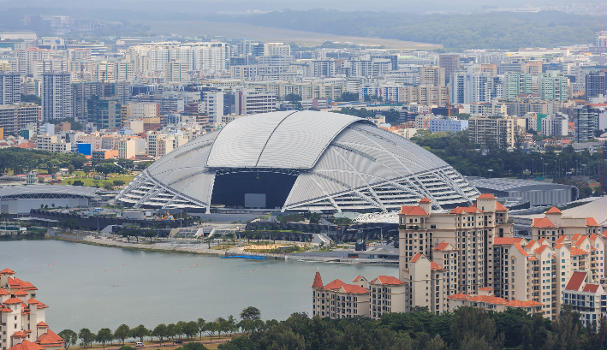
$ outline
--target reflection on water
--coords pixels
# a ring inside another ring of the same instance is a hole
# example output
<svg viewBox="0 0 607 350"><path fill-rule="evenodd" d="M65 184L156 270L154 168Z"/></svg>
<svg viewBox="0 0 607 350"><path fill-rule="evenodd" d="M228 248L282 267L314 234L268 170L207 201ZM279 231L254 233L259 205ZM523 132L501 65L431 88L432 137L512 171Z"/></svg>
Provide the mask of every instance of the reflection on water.
<svg viewBox="0 0 607 350"><path fill-rule="evenodd" d="M191 254L153 252L103 247L49 240L45 241L30 241L0 242L0 269L9 267L17 271L17 277L31 282L39 288L37 299L50 306L47 310L47 322L57 332L65 328L79 329L85 327L96 330L102 327L114 328L123 322L132 326L142 323L150 327L162 322L167 323L182 320L193 320L200 317L208 320L231 314L236 315L246 306L253 305L261 309L263 318L283 319L294 312L311 312L311 286L315 271L320 271L325 283L337 277L347 282L359 273L370 278L380 274L397 275L397 268L393 266L381 266L303 263L262 260L227 259Z"/></svg>

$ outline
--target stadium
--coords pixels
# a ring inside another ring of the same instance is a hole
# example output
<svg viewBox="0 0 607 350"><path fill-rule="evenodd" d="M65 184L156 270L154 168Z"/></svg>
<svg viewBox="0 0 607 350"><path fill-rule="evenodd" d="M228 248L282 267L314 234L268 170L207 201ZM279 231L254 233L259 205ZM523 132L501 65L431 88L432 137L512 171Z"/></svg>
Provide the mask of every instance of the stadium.
<svg viewBox="0 0 607 350"><path fill-rule="evenodd" d="M198 137L153 163L117 195L117 202L137 208L185 209L193 211L208 212L215 208L244 210L267 209L288 211L345 212L386 212L396 210L402 205L415 203L423 197L431 198L439 210L470 204L479 193L456 170L434 155L404 138L379 128L367 120L348 115L314 111L281 111L241 117L226 125L223 129Z"/></svg>

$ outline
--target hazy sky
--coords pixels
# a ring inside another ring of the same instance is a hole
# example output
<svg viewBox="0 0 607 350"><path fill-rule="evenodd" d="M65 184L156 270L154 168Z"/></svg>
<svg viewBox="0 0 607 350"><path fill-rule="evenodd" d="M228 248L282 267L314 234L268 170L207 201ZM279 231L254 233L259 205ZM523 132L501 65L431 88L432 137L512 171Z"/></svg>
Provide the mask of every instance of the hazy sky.
<svg viewBox="0 0 607 350"><path fill-rule="evenodd" d="M363 10L413 12L419 13L436 12L470 12L499 7L503 8L528 7L552 8L556 6L580 6L584 4L604 4L606 0L462 0L386 0L380 1L358 0L208 0L27 0L23 1L9 0L0 0L0 7L9 8L84 9L100 9L157 10L161 11L165 10L191 12L203 14L209 14L219 12L226 12L235 13L289 9L302 10L320 8L327 8L345 10Z"/></svg>

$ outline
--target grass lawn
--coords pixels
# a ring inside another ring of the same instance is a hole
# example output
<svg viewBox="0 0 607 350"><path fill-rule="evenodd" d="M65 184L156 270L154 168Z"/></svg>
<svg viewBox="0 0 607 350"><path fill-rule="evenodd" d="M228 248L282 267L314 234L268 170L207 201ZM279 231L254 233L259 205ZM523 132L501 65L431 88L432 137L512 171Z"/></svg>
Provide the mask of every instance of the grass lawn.
<svg viewBox="0 0 607 350"><path fill-rule="evenodd" d="M73 177L66 178L61 181L61 184L71 185L78 180L83 182L83 186L92 187L103 187L107 183L112 185L114 180L122 181L126 186L136 175L126 174L108 174L104 180L98 180L94 178L95 175L99 175L101 174L91 173L88 177L84 172L80 171L75 171Z"/></svg>

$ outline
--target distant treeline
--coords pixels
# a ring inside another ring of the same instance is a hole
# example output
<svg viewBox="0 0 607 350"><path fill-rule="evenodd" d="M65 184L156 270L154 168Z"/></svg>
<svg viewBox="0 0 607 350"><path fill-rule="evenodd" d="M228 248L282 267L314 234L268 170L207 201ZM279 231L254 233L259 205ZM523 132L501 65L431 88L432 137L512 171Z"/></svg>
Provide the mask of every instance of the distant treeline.
<svg viewBox="0 0 607 350"><path fill-rule="evenodd" d="M436 44L440 44L449 49L469 49L473 48L494 49L517 49L523 47L552 47L593 42L597 32L605 29L604 16L588 16L552 11L545 11L533 13L495 12L468 14L434 14L430 15L408 14L396 12L346 11L338 11L331 9L316 9L307 11L289 10L275 11L266 13L237 16L216 16L209 20L226 21L236 21L250 24L341 35L385 38Z"/></svg>

